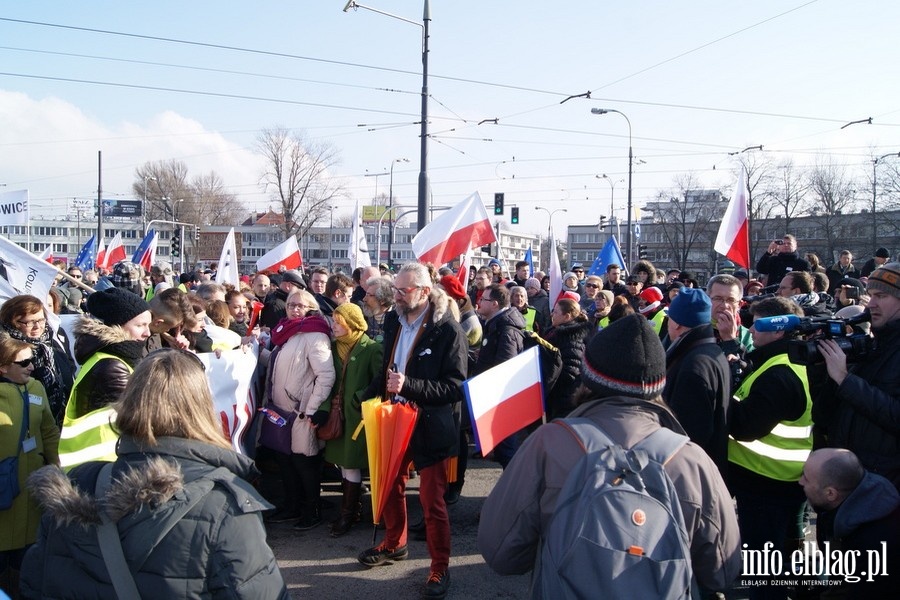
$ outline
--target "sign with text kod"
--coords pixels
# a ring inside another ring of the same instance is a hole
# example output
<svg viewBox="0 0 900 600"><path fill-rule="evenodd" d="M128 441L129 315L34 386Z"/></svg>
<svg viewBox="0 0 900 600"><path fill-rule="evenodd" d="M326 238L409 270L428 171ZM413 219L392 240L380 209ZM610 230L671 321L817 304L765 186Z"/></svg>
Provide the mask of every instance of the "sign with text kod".
<svg viewBox="0 0 900 600"><path fill-rule="evenodd" d="M0 225L27 225L29 218L28 197L28 190L17 190L0 194Z"/></svg>

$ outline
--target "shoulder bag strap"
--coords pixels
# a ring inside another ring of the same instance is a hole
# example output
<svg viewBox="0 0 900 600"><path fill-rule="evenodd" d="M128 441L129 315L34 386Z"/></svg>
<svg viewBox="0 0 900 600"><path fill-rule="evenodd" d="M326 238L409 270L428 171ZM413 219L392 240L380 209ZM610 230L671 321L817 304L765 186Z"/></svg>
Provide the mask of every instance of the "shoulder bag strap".
<svg viewBox="0 0 900 600"><path fill-rule="evenodd" d="M98 528L98 540L105 565L117 596L119 600L140 600L141 598L122 549L121 542L116 524L111 522L105 511L100 510L102 523ZM107 463L102 468L99 474L95 488L95 497L102 498L110 486L113 463Z"/></svg>

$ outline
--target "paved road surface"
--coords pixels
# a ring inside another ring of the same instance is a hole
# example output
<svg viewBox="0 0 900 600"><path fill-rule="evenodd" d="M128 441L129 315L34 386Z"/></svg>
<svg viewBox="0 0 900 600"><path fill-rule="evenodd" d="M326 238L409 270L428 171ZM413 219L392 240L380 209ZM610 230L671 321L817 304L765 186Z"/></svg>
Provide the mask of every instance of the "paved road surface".
<svg viewBox="0 0 900 600"><path fill-rule="evenodd" d="M335 539L329 536L327 522L335 517L340 496L338 483L325 484L324 498L335 503L335 508L324 513L324 523L315 529L305 532L294 532L289 524L268 525L270 542L293 598L346 599L366 598L370 600L416 598L429 573L430 562L425 541L409 540L410 557L404 561L367 570L355 558L360 551L372 545L373 530L369 519L344 536ZM530 576L501 577L486 566L476 548L478 517L481 505L500 474L500 466L489 461L470 459L462 499L450 508L453 547L450 568L452 585L448 598L483 599L528 598ZM422 515L417 496L419 479L410 480L408 495L411 521ZM364 496L364 504L369 504L369 496ZM379 531L378 542L384 531Z"/></svg>

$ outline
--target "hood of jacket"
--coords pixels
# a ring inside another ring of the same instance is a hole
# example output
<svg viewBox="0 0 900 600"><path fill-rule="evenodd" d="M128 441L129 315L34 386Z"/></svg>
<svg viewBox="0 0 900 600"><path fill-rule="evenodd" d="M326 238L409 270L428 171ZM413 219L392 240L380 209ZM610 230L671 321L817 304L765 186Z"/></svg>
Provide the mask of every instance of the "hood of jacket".
<svg viewBox="0 0 900 600"><path fill-rule="evenodd" d="M894 486L888 479L867 471L860 483L838 508L835 515L834 526L835 535L840 539L852 533L860 526L880 519L890 514L900 506L900 494Z"/></svg>
<svg viewBox="0 0 900 600"><path fill-rule="evenodd" d="M124 329L117 325L109 326L94 318L87 316L83 316L78 321L73 329L75 336L74 352L75 358L79 364L83 364L92 354L119 343L133 341Z"/></svg>
<svg viewBox="0 0 900 600"><path fill-rule="evenodd" d="M183 491L187 483L209 474L216 483L221 483L240 503L245 512L270 509L268 504L259 500L252 488L244 479L255 471L251 460L232 451L199 442L177 438L159 438L157 445L145 451L130 437L122 437L117 451L119 456L113 468L112 482L103 498L96 498L93 493L97 474L104 463L87 463L72 470L69 477L58 467L48 466L35 471L28 479L29 490L44 512L60 526L75 524L83 526L98 525L101 521L101 512L105 511L111 521L117 522L131 515L149 518L149 513L171 500ZM218 467L224 467L229 473L221 471L213 471Z"/></svg>
<svg viewBox="0 0 900 600"><path fill-rule="evenodd" d="M573 320L552 328L548 333L546 339L556 346L561 346L564 341L571 339L585 339L592 328L590 321L581 321Z"/></svg>

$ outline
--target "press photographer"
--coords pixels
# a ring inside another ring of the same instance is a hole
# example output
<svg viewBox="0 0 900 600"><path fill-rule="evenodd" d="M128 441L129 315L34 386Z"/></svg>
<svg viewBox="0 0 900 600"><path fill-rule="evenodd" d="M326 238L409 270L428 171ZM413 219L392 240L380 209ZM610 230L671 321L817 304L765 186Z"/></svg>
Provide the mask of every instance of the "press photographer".
<svg viewBox="0 0 900 600"><path fill-rule="evenodd" d="M868 280L866 292L871 298L868 305L876 348L865 358L848 367L847 355L835 339L823 339L818 342L818 348L823 358L828 378L824 385L814 392L813 418L820 433L824 433L824 445L846 448L854 452L867 470L885 476L900 490L900 263L894 262L886 264L872 273ZM825 378L816 367L810 367L810 382Z"/></svg>

